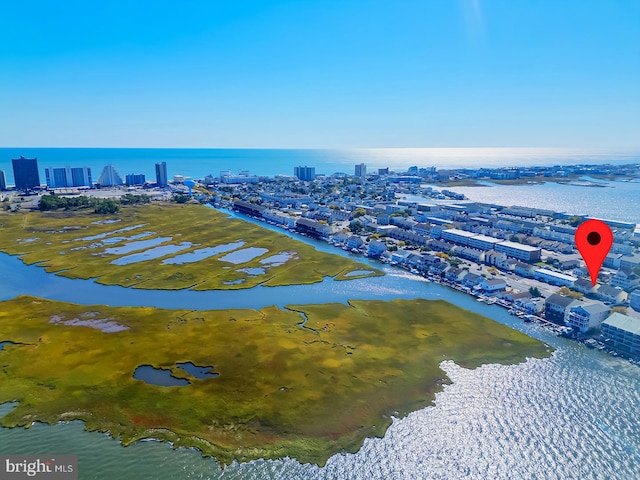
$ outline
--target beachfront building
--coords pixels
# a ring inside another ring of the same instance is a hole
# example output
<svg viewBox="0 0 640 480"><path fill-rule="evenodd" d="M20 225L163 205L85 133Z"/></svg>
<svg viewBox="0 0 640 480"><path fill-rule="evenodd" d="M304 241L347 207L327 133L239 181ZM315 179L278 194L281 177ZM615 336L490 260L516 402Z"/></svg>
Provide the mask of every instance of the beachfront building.
<svg viewBox="0 0 640 480"><path fill-rule="evenodd" d="M609 316L610 308L599 302L593 302L595 303L577 305L569 308L566 317L566 324L578 330L583 333L600 327L603 321Z"/></svg>
<svg viewBox="0 0 640 480"><path fill-rule="evenodd" d="M302 181L311 181L315 179L315 167L301 166L296 166L294 169L294 176Z"/></svg>
<svg viewBox="0 0 640 480"><path fill-rule="evenodd" d="M26 158L22 156L16 159L12 159L14 178L16 189L21 190L26 190L37 187L40 187L40 180L38 168L37 158Z"/></svg>
<svg viewBox="0 0 640 480"><path fill-rule="evenodd" d="M132 173L131 174L127 174L125 178L125 182L127 186L144 185L146 180L144 174L140 173L136 174Z"/></svg>
<svg viewBox="0 0 640 480"><path fill-rule="evenodd" d="M510 257L530 263L537 262L541 260L541 250L540 248L509 241L503 241L495 245L494 251L504 253L509 257Z"/></svg>
<svg viewBox="0 0 640 480"><path fill-rule="evenodd" d="M602 335L610 346L617 351L636 357L640 357L640 319L619 313L615 312L604 321L601 327Z"/></svg>
<svg viewBox="0 0 640 480"><path fill-rule="evenodd" d="M51 188L87 187L92 185L91 169L88 167L73 167L67 166L65 167L49 167L45 168L45 175L47 186Z"/></svg>
<svg viewBox="0 0 640 480"><path fill-rule="evenodd" d="M159 162L155 164L156 179L156 187L166 187L168 184L168 179L166 162L162 161L164 162Z"/></svg>
<svg viewBox="0 0 640 480"><path fill-rule="evenodd" d="M6 177L5 172L4 170L0 170L0 191L2 191L6 190Z"/></svg>
<svg viewBox="0 0 640 480"><path fill-rule="evenodd" d="M98 179L97 184L104 187L114 186L118 186L123 184L122 178L119 175L115 168L111 165L106 165L103 169L101 174Z"/></svg>
<svg viewBox="0 0 640 480"><path fill-rule="evenodd" d="M254 184L259 182L259 177L255 175L250 175L249 170L242 170L237 174L232 174L230 170L220 171L220 179L221 183L230 184L238 184L249 183Z"/></svg>
<svg viewBox="0 0 640 480"><path fill-rule="evenodd" d="M362 163L361 164L355 165L355 169L354 176L360 178L365 179L366 177L366 164Z"/></svg>

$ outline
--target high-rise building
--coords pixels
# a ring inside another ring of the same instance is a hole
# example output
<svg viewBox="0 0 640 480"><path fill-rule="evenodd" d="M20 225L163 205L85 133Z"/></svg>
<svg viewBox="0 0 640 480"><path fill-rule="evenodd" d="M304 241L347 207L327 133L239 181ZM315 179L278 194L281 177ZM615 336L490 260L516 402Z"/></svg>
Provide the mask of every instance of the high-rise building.
<svg viewBox="0 0 640 480"><path fill-rule="evenodd" d="M6 190L6 176L4 171L2 170L0 170L0 191Z"/></svg>
<svg viewBox="0 0 640 480"><path fill-rule="evenodd" d="M302 166L298 166L294 168L294 176L303 181L311 181L315 179L315 167Z"/></svg>
<svg viewBox="0 0 640 480"><path fill-rule="evenodd" d="M101 174L97 182L101 186L113 186L122 185L123 183L122 179L117 172L115 168L111 165L106 165L103 169Z"/></svg>
<svg viewBox="0 0 640 480"><path fill-rule="evenodd" d="M145 180L145 175L141 173L137 174L131 173L132 174L127 174L126 177L125 182L127 186L142 185L144 185L146 178Z"/></svg>
<svg viewBox="0 0 640 480"><path fill-rule="evenodd" d="M389 175L389 167L385 167L387 168L379 168L378 171L378 175L382 176L387 175Z"/></svg>
<svg viewBox="0 0 640 480"><path fill-rule="evenodd" d="M19 159L12 159L15 184L18 190L23 190L41 186L40 185L40 181L38 169L37 158L26 158L21 155Z"/></svg>
<svg viewBox="0 0 640 480"><path fill-rule="evenodd" d="M68 166L63 168L55 168L49 167L45 168L45 173L47 186L51 188L80 187L81 186L91 186L92 182L91 171L89 167L72 167Z"/></svg>
<svg viewBox="0 0 640 480"><path fill-rule="evenodd" d="M159 187L164 187L168 185L168 180L166 162L160 162L155 164L156 178L156 185Z"/></svg>
<svg viewBox="0 0 640 480"><path fill-rule="evenodd" d="M366 164L362 163L358 165L355 165L355 177L363 178L363 180L366 176Z"/></svg>

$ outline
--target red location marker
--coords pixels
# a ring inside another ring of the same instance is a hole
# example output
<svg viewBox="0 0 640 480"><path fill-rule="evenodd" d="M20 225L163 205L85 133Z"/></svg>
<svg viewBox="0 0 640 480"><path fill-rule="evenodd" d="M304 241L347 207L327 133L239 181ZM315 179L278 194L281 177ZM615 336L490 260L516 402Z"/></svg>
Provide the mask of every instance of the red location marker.
<svg viewBox="0 0 640 480"><path fill-rule="evenodd" d="M603 262L609 252L613 242L613 235L608 225L601 221L597 220L589 220L582 223L577 229L575 233L575 243L586 264L592 281L594 287Z"/></svg>

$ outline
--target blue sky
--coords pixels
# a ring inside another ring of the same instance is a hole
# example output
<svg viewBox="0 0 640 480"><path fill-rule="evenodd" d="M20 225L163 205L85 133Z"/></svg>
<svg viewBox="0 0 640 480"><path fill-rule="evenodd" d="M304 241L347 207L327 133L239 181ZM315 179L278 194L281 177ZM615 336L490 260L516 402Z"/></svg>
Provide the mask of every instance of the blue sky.
<svg viewBox="0 0 640 480"><path fill-rule="evenodd" d="M0 22L0 146L205 147L501 147L565 147L611 149L640 149L640 0L325 0L253 1L246 0L122 1L103 2L27 0L1 3Z"/></svg>

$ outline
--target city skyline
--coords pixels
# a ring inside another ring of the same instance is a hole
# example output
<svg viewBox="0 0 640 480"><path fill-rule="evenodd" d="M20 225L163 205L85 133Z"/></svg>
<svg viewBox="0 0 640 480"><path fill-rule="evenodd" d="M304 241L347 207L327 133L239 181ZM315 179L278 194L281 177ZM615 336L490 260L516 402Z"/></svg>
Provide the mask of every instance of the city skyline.
<svg viewBox="0 0 640 480"><path fill-rule="evenodd" d="M0 79L0 104L9 114L0 119L1 146L308 148L400 147L551 147L621 149L639 149L640 113L640 62L640 5L632 0L611 3L566 1L560 4L466 0L455 2L415 1L394 3L349 0L332 5L316 1L293 4L275 1L217 2L192 1L187 9L168 2L112 3L87 7L38 1L27 4L12 3L4 8L0 63L7 74Z"/></svg>

